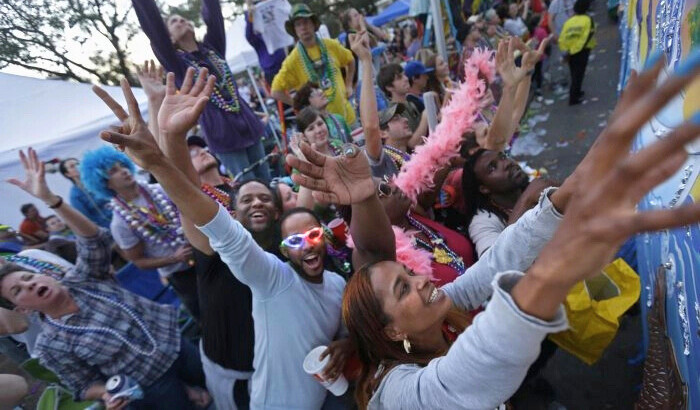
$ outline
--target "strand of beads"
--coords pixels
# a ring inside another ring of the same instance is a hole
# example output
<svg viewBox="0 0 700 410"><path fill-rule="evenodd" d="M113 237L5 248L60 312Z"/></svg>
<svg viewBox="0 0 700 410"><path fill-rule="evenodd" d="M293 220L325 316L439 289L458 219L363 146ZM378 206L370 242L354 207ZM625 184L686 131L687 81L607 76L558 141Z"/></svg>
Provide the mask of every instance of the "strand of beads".
<svg viewBox="0 0 700 410"><path fill-rule="evenodd" d="M217 72L213 73L216 77L216 84L209 100L219 108L227 112L236 113L240 112L240 102L234 77L226 61L222 58L214 51L210 49L205 53L205 58L211 68ZM196 76L198 77L202 68L197 61L193 60L189 53L184 53L185 59L188 65L192 67L196 70ZM226 98L223 93L222 89L227 92L230 98Z"/></svg>
<svg viewBox="0 0 700 410"><path fill-rule="evenodd" d="M100 300L123 310L127 315L133 319L144 334L151 346L150 351L145 351L140 348L116 331L107 327L79 326L66 325L58 322L47 315L45 317L50 324L56 327L70 332L80 334L91 333L107 333L112 335L138 354L150 356L157 351L157 342L141 318L130 307L118 300L116 300L109 296L98 292L91 292L78 288L72 288L72 290L82 293L90 297Z"/></svg>
<svg viewBox="0 0 700 410"><path fill-rule="evenodd" d="M201 188L203 192L218 203L222 205L232 214L235 211L231 205L231 198L229 194L223 190L215 186L212 186L208 184L202 184ZM233 188L233 183L231 179L224 177L224 183Z"/></svg>
<svg viewBox="0 0 700 410"><path fill-rule="evenodd" d="M465 266L462 258L455 253L446 243L442 237L431 229L414 218L410 214L407 214L407 218L410 224L424 234L431 241L429 243L417 237L415 238L416 242L433 253L433 257L436 263L445 264L453 268L459 276L465 272Z"/></svg>
<svg viewBox="0 0 700 410"><path fill-rule="evenodd" d="M331 90L331 94L326 96L329 102L333 102L335 98L338 85L336 82L336 70L331 62L324 42L316 35L316 43L318 44L321 56L321 60L323 67L323 76L320 77L314 66L314 63L309 56L305 48L301 42L298 42L296 47L301 57L305 74L306 74L310 82L319 84L323 89L330 88ZM326 80L328 81L327 86L324 86Z"/></svg>
<svg viewBox="0 0 700 410"><path fill-rule="evenodd" d="M390 156L393 161L398 169L401 169L402 165L406 162L410 160L410 156L409 154L398 149L392 146L384 145L383 149L384 149L386 153Z"/></svg>
<svg viewBox="0 0 700 410"><path fill-rule="evenodd" d="M137 206L126 202L117 196L113 199L114 209L119 217L123 219L140 238L147 242L158 245L166 244L174 248L186 244L183 234L177 210L169 198L155 188L139 186L140 192L148 204L147 208Z"/></svg>

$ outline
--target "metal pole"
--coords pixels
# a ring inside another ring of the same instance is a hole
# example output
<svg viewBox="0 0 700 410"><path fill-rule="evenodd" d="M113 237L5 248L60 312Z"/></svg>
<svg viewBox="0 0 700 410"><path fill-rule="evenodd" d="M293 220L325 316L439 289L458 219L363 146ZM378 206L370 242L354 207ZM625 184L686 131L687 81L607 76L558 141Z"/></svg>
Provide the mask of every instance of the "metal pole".
<svg viewBox="0 0 700 410"><path fill-rule="evenodd" d="M432 20L433 26L433 30L435 34L435 44L438 53L442 58L446 63L448 60L447 49L446 45L444 29L442 12L441 7L441 0L430 0Z"/></svg>
<svg viewBox="0 0 700 410"><path fill-rule="evenodd" d="M266 103L258 88L257 83L255 80L254 76L250 67L246 67L246 71L248 74L251 84L255 91L264 113L268 116L268 126L272 131L275 138L276 144L281 151L283 147L281 145L280 138L277 134L276 130L269 121L270 119L269 113L267 109Z"/></svg>

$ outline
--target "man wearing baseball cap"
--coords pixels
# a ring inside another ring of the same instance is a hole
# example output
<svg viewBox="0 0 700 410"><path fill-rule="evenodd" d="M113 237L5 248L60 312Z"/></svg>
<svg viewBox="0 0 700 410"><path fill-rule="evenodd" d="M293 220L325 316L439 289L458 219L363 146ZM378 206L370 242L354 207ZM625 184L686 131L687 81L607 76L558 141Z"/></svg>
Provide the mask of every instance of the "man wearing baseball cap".
<svg viewBox="0 0 700 410"><path fill-rule="evenodd" d="M316 32L320 26L319 19L306 4L301 3L293 6L289 19L285 24L285 30L297 40L296 46L283 62L282 67L273 80L271 88L273 97L291 106L293 102L287 92L299 88L308 82L319 84L329 100L328 111L342 116L348 124L353 124L356 120L355 112L348 99L352 94L353 89L352 84L355 68L353 54L336 40L332 39L320 39ZM345 67L345 79L341 71Z"/></svg>
<svg viewBox="0 0 700 410"><path fill-rule="evenodd" d="M419 61L410 61L405 64L404 72L408 79L410 86L406 99L412 103L422 112L424 108L424 104L422 96L428 81L428 73L434 71L434 68L427 68Z"/></svg>

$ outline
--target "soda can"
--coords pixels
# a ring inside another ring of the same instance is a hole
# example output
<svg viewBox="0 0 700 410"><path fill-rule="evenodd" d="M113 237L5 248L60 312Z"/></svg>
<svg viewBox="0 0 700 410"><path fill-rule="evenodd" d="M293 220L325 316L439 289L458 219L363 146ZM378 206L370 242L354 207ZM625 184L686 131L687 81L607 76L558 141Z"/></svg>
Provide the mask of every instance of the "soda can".
<svg viewBox="0 0 700 410"><path fill-rule="evenodd" d="M121 398L129 400L137 400L143 398L143 391L138 383L131 377L124 375L115 375L109 378L105 386L107 393L111 395L113 400Z"/></svg>

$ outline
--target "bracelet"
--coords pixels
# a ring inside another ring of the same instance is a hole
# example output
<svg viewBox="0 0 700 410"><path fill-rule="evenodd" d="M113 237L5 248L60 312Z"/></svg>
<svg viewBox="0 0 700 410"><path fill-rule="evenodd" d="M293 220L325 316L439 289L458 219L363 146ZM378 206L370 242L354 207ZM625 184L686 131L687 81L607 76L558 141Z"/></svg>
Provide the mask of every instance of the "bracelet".
<svg viewBox="0 0 700 410"><path fill-rule="evenodd" d="M58 196L58 200L55 204L51 205L47 204L48 208L52 209L56 209L60 207L63 203L63 198L60 196Z"/></svg>

